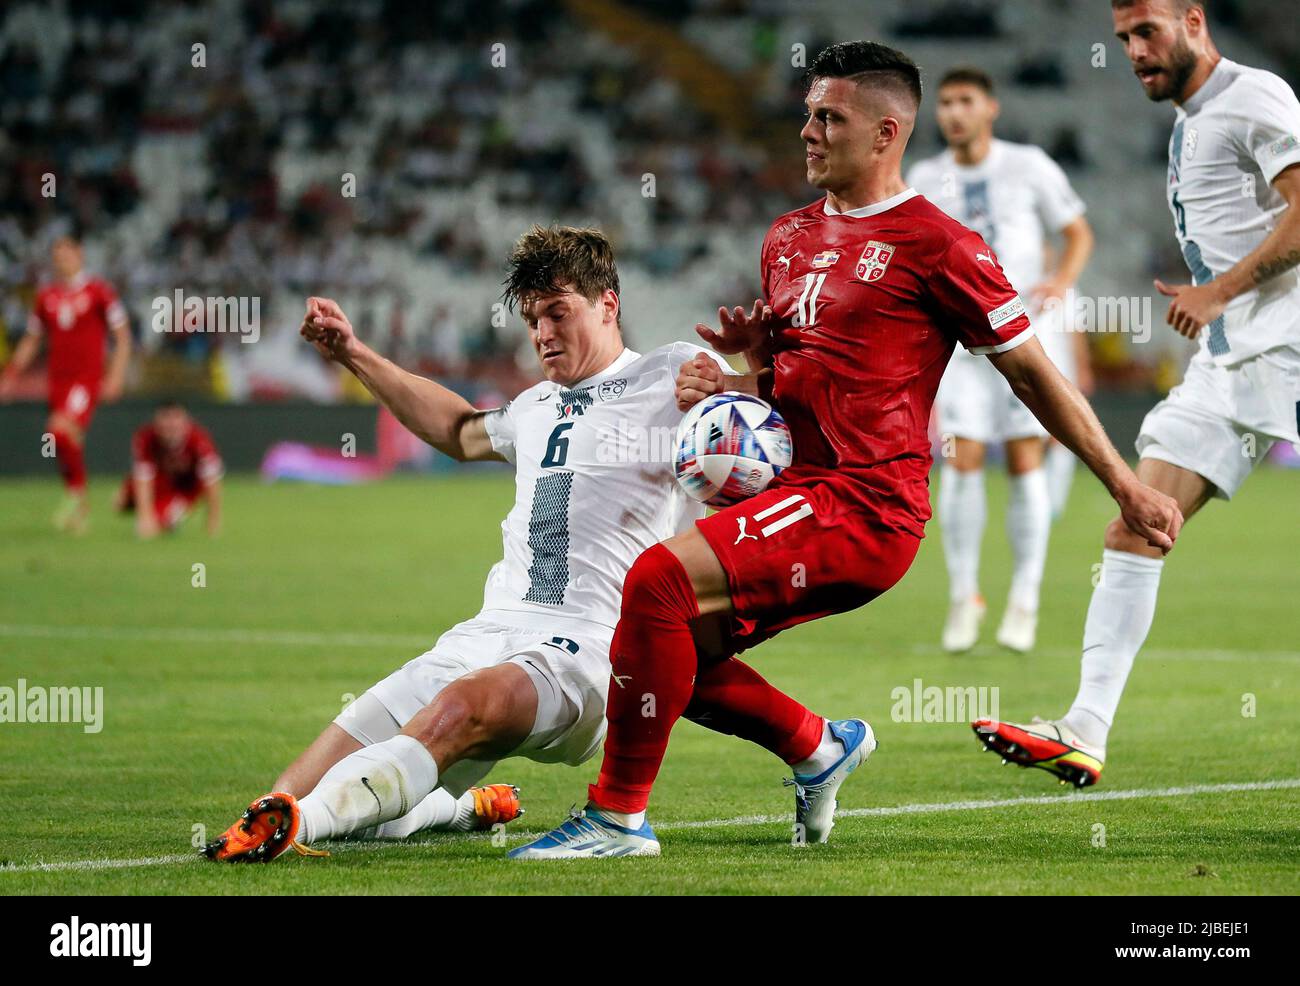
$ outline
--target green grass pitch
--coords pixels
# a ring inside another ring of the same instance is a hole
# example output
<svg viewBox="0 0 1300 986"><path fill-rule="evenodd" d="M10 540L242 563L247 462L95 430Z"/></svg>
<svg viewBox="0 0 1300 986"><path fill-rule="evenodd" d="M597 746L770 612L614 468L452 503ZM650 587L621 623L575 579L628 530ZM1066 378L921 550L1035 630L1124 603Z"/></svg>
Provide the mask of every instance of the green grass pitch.
<svg viewBox="0 0 1300 986"><path fill-rule="evenodd" d="M986 645L956 659L937 650L947 590L937 524L902 584L865 609L788 632L747 655L762 672L820 712L872 720L882 747L840 792L842 810L942 805L943 810L860 813L841 820L829 845L793 848L784 767L764 751L684 722L677 727L650 810L664 846L662 859L516 865L486 836L434 835L410 844L350 844L328 859L286 858L266 867L218 867L191 857L198 825L214 836L325 726L345 701L430 644L448 626L477 612L485 573L500 554L499 525L513 494L507 474L398 479L361 488L323 488L229 480L225 533L209 542L198 522L157 543L135 543L128 522L109 515L110 482L95 482L93 530L81 540L55 536L48 523L59 492L53 480L0 483L0 684L103 686L105 711L100 733L75 724L0 723L0 891L7 894L728 893L1294 893L1300 890L1300 569L1295 507L1300 498L1300 474L1263 470L1230 506L1215 501L1189 525L1165 572L1156 625L1129 683L1098 795L1136 792L1138 796L1075 799L1044 772L1006 766L979 750L965 722L895 722L892 690L913 685L997 687L1004 718L1060 714L1074 694L1083 619L1110 504L1094 480L1080 474L1067 515L1054 531L1044 590L1039 652L1028 658L1001 652L990 642L1010 575L1000 510L1006 486L995 479L985 549ZM512 759L491 775L521 785L528 813L511 837L551 827L583 794L599 763L571 769ZM1274 788L1214 790L1212 786L1291 781ZM204 565L206 587L192 586L195 564Z"/></svg>

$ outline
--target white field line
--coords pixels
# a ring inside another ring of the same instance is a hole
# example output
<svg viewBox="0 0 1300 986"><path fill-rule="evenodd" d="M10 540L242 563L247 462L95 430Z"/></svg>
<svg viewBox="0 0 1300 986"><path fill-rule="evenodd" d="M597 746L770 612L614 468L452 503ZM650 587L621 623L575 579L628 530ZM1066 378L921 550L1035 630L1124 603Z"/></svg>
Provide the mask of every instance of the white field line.
<svg viewBox="0 0 1300 986"><path fill-rule="evenodd" d="M432 627L427 635L295 630L266 630L229 628L71 626L0 623L0 637L25 638L111 640L139 640L160 642L254 644L287 646L429 648L445 627ZM1230 661L1264 660L1300 663L1300 651L1160 648L1144 648L1141 655L1153 660ZM1045 648L1035 652L1045 657L1078 657L1077 649ZM913 655L947 656L936 646L918 643L910 649ZM980 657L1005 653L990 646L976 648L970 655Z"/></svg>
<svg viewBox="0 0 1300 986"><path fill-rule="evenodd" d="M1183 797L1227 793L1269 791L1300 788L1300 778L1278 780L1184 786L1167 788L1103 791L1002 799L925 803L843 810L837 813L837 818L886 817L917 814L957 812L1052 805L1073 805L1098 802ZM195 863L200 860L196 852L131 859L99 859L0 866L0 874L108 870ZM724 819L666 822L654 825L658 832L719 827L733 827L790 823L791 815L751 815ZM331 843L330 853L344 853L379 848L427 848L431 843L390 840ZM543 833L511 831L511 842L534 837ZM471 837L488 838L487 833L477 833Z"/></svg>

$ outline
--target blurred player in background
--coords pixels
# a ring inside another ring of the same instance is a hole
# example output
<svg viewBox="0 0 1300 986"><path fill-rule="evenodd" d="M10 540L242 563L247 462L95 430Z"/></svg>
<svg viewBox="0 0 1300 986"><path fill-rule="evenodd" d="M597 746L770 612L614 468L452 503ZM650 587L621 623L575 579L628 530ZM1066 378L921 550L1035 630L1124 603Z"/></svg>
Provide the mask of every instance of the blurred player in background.
<svg viewBox="0 0 1300 986"><path fill-rule="evenodd" d="M1083 334L1068 332L1061 306L1088 261L1094 243L1083 205L1061 168L1040 148L994 138L993 129L1000 109L990 77L979 68L959 67L945 73L937 89L937 121L949 149L912 167L908 182L952 217L980 233L993 248L1010 282L1027 302L1040 344L1063 374L1077 385L1090 381L1087 349ZM976 645L986 606L978 584L980 550L987 511L983 466L988 443L1004 442L1009 482L1006 528L1014 564L1009 596L997 636L998 644L1024 653L1035 643L1040 591L1052 517L1064 507L1075 461L1073 454L1056 442L1044 461L1046 430L988 361L957 347L937 395L940 432L955 439L955 454L941 463L938 511L950 581L950 608L941 639L945 651L962 652ZM1044 271L1047 240L1055 233L1064 240L1059 262L1053 271Z"/></svg>
<svg viewBox="0 0 1300 986"><path fill-rule="evenodd" d="M54 439L54 451L67 493L54 518L57 527L77 534L85 530L88 519L84 454L85 434L99 400L114 401L121 395L132 347L128 318L111 284L85 272L82 246L74 236L62 236L53 243L51 254L55 280L39 288L25 334L0 378L0 400L11 397L15 381L37 357L44 336L48 350L48 418L45 429ZM111 332L115 344L105 372L107 340Z"/></svg>
<svg viewBox="0 0 1300 986"><path fill-rule="evenodd" d="M148 540L160 532L173 531L201 499L206 505L206 525L209 536L216 536L220 530L222 462L209 433L194 421L179 403L169 401L159 405L151 422L136 430L132 442L132 471L125 479L115 501L115 510L135 514L137 535Z"/></svg>
<svg viewBox="0 0 1300 986"><path fill-rule="evenodd" d="M900 164L921 103L920 71L904 53L870 41L829 46L811 63L804 129L807 180L826 195L772 223L761 250L761 278L767 302L723 320L721 334L701 325L702 335L723 353L744 353L752 373L726 380L701 359L682 366L677 387L684 404L725 389L769 396L791 428L794 462L762 493L701 520L683 533L642 553L628 573L612 653L614 677L627 686L611 689L602 769L584 810L510 855L517 859L560 859L659 854L659 843L644 814L675 722L690 705L702 662L695 628L713 624L725 655L754 646L790 627L862 606L888 590L907 572L930 515L928 428L934 397L956 343L989 357L1027 406L1101 478L1135 533L1164 549L1171 548L1181 520L1173 500L1142 485L1114 450L1088 404L1044 353L1022 304L981 236L959 224L903 182ZM862 719L785 721L773 714L769 731L786 738L794 774L796 825L808 842L824 842L832 827L838 788L877 746L870 726Z"/></svg>
<svg viewBox="0 0 1300 986"><path fill-rule="evenodd" d="M1214 496L1229 500L1275 441L1300 442L1300 161L1300 103L1287 83L1275 75L1222 58L1211 37L1202 4L1190 0L1112 0L1114 26L1148 99L1177 104L1169 150L1167 196L1177 239L1195 284L1168 286L1157 280L1156 288L1171 299L1166 320L1177 332L1200 343L1181 383L1145 417L1137 440L1140 479L1176 499L1184 516L1191 517ZM1040 767L1080 787L1097 782L1104 763L1108 736L1131 666L1153 623L1163 558L1117 520L1107 527L1100 578L1093 592L1084 630L1080 688L1064 718L1021 725L981 720L973 725L986 746L1023 765Z"/></svg>
<svg viewBox="0 0 1300 986"><path fill-rule="evenodd" d="M521 309L545 379L501 408L478 411L462 397L379 356L358 340L341 308L328 299L310 298L302 332L322 354L348 368L412 432L459 461L505 461L515 466L516 500L502 527L504 558L489 573L480 614L446 632L433 647L363 694L281 775L272 794L259 799L205 854L220 861L270 861L290 846L365 833L398 838L431 827L485 827L515 818L519 800L508 784L466 791L499 761L510 756L578 765L594 754L604 735L610 647L627 572L638 554L703 515L703 506L687 498L675 481L672 451L681 414L675 396L675 369L694 356L706 359L722 374L725 363L692 343L672 343L642 355L627 348L622 340L618 276L611 244L597 229L535 228L522 237L511 256L506 298ZM820 737L823 720L789 699L740 662L729 661L695 682L691 714L714 731L736 734L786 756L771 721L809 722Z"/></svg>

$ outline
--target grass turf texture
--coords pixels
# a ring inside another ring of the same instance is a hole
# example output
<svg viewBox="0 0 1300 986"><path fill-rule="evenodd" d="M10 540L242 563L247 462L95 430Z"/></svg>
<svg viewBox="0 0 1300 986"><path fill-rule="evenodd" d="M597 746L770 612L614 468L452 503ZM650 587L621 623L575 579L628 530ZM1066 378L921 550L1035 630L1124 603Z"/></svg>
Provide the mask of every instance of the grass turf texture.
<svg viewBox="0 0 1300 986"><path fill-rule="evenodd" d="M52 481L6 481L0 491L0 684L103 686L106 708L102 732L87 735L79 724L0 724L0 893L859 893L1293 893L1300 889L1300 788L841 819L829 845L793 849L783 766L762 750L684 722L677 727L651 806L652 824L767 814L779 822L665 829L663 859L515 865L487 837L430 836L415 844L357 844L322 860L287 857L268 867L222 867L195 860L123 868L31 871L33 863L187 855L199 824L213 837L357 694L477 610L486 569L500 556L499 523L513 497L506 473L435 480L406 478L360 488L320 488L229 480L224 535L210 542L195 518L179 533L153 543L135 543L128 523L107 511L113 484L95 482L93 530L80 540L54 535L48 524L58 491ZM904 582L867 608L785 633L746 656L765 674L822 713L872 720L882 747L841 792L842 809L1069 794L1044 772L1004 766L979 750L966 723L895 723L891 690L912 685L999 686L1002 716L1059 715L1075 693L1080 635L1110 504L1093 479L1080 476L1065 520L1055 528L1045 582L1038 654L1020 658L991 644L1010 572L1001 522L1006 485L992 476L983 586L991 604L982 647L956 659L937 650L947 593L937 524ZM1300 475L1263 470L1230 507L1215 501L1189 527L1164 575L1156 626L1137 664L1111 742L1100 792L1300 778L1300 658L1295 612L1300 580L1293 515ZM597 759L577 769L512 759L491 776L521 785L528 814L516 827L540 832L561 820L599 768ZM206 588L191 587L195 563L206 565ZM1242 716L1244 694L1256 695L1255 717Z"/></svg>

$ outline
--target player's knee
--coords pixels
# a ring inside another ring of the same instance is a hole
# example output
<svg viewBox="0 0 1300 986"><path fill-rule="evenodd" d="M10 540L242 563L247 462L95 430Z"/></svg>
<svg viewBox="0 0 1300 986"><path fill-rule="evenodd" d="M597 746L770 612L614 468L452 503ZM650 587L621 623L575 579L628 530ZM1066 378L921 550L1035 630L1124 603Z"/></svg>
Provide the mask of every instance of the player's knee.
<svg viewBox="0 0 1300 986"><path fill-rule="evenodd" d="M1105 531L1104 543L1105 549L1133 553L1141 553L1141 549L1146 547L1146 541L1134 534L1127 526L1122 519L1117 517L1110 522Z"/></svg>
<svg viewBox="0 0 1300 986"><path fill-rule="evenodd" d="M686 612L686 594L693 598L690 581L680 560L664 544L657 544L641 554L629 569L624 581L622 611L625 618L630 615L654 613L673 616L682 615L686 620L694 614Z"/></svg>

